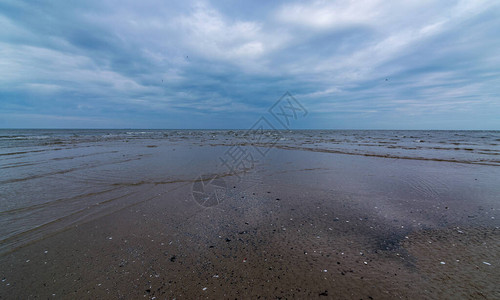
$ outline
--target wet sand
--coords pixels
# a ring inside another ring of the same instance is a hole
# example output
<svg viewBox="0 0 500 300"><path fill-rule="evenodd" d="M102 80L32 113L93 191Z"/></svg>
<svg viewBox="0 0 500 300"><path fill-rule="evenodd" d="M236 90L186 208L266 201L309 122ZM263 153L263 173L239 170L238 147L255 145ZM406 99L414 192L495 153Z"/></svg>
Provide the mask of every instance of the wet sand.
<svg viewBox="0 0 500 300"><path fill-rule="evenodd" d="M361 299L498 299L500 295L500 243L498 186L499 172L494 166L476 166L442 162L398 160L337 154L274 149L251 173L243 175L241 181L235 176L223 177L227 188L221 204L208 208L201 206L192 198L193 182L176 182L132 187L144 191L133 195L139 199L117 210L78 223L0 256L1 299L37 298L200 299L312 298Z"/></svg>

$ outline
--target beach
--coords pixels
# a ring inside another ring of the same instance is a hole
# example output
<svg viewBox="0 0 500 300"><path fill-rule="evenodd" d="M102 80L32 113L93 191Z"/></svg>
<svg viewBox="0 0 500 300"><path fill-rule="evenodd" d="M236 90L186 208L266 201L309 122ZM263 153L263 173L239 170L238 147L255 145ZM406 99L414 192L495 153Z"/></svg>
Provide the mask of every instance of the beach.
<svg viewBox="0 0 500 300"><path fill-rule="evenodd" d="M362 299L498 299L500 276L500 205L499 132L365 131L341 131L265 132L266 141L250 139L241 131L110 131L2 133L0 194L1 198L0 299L24 298L209 299L303 299L307 298ZM228 158L239 157L239 163L229 163Z"/></svg>

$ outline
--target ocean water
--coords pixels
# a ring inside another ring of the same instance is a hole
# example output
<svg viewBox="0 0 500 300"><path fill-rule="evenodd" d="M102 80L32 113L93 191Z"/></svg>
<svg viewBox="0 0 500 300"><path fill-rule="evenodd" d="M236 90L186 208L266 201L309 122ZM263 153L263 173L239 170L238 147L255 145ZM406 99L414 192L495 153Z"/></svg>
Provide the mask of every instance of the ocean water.
<svg viewBox="0 0 500 300"><path fill-rule="evenodd" d="M2 129L0 133L0 156L3 162L10 159L15 162L15 158L23 154L33 153L71 148L80 146L101 145L105 143L121 141L126 142L140 140L158 140L174 142L185 141L194 145L254 145L262 147L273 147L342 153L348 154L410 159L437 160L490 165L500 165L500 131L468 131L424 130L314 130L270 131L264 130L257 133L244 130L83 130L79 129L69 130L10 130Z"/></svg>
<svg viewBox="0 0 500 300"><path fill-rule="evenodd" d="M273 149L342 154L416 161L432 161L483 167L485 172L500 165L500 131L433 131L375 130L302 130L290 131L202 130L10 130L2 129L0 133L0 252L10 251L23 244L93 217L104 215L140 201L146 201L179 185L189 185L202 173L221 173L219 157L229 148L235 146L261 150L264 154Z"/></svg>

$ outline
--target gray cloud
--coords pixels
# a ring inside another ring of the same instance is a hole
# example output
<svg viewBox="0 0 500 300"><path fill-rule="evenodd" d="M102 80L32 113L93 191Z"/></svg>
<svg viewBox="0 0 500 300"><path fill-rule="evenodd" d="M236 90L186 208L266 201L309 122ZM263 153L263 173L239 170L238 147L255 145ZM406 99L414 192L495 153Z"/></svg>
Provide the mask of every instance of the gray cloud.
<svg viewBox="0 0 500 300"><path fill-rule="evenodd" d="M195 1L182 3L158 1L88 1L84 3L61 1L3 1L0 7L0 78L0 126L41 126L40 115L54 119L54 126L71 127L74 121L84 125L86 120L97 120L102 127L192 127L246 128L286 91L292 92L311 112L310 118L297 126L308 127L376 128L469 128L474 120L479 120L475 128L498 128L500 111L499 94L500 40L495 33L500 24L500 6L493 1L443 1L436 3L417 1L336 1L249 3ZM186 117L194 122L185 124Z"/></svg>

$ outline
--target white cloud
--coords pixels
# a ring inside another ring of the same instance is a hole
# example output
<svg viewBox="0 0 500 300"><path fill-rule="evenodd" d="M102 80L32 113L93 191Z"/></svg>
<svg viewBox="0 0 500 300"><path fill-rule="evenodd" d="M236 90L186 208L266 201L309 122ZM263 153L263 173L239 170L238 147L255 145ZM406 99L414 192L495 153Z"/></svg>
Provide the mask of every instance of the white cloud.
<svg viewBox="0 0 500 300"><path fill-rule="evenodd" d="M83 92L94 92L98 94L109 93L111 88L116 94L143 93L157 89L157 87L147 87L140 84L132 78L113 71L98 65L89 57L71 53L66 53L50 49L31 46L16 46L0 43L0 53L3 58L0 73L0 82L6 87L23 89L27 88L35 91L52 92L63 90L79 90Z"/></svg>
<svg viewBox="0 0 500 300"><path fill-rule="evenodd" d="M343 0L341 1L315 1L311 3L298 3L288 4L282 7L277 13L277 17L280 21L291 24L319 29L325 29L347 25L360 24L369 24L380 15L379 7L385 2L377 0L361 0L357 1Z"/></svg>
<svg viewBox="0 0 500 300"><path fill-rule="evenodd" d="M342 92L342 90L341 89L337 87L332 87L334 88L329 88L324 90L312 92L313 93L301 94L297 94L296 97L303 98L315 98L329 96L333 96Z"/></svg>
<svg viewBox="0 0 500 300"><path fill-rule="evenodd" d="M304 39L306 44L311 36L324 36L329 39L325 32L342 30L349 27L354 28L360 25L370 30L370 34L353 51L346 53L338 53L333 50L330 54L326 53L317 58L307 57L283 66L287 73L304 77L323 74L323 85L350 85L388 76L403 72L414 66L416 62L407 61L407 64L395 64L391 62L412 54L418 46L425 48L430 52L434 50L437 57L441 49L432 49L431 41L436 37L458 30L463 22L489 9L495 4L491 1L450 1L437 3L433 1L381 1L377 0L351 1L315 1L311 3L300 3L286 4L277 11L276 19L286 25L293 24L302 29L288 29L298 34L289 34L297 39ZM460 51L459 47L445 51ZM335 44L335 40L331 40L331 44Z"/></svg>
<svg viewBox="0 0 500 300"><path fill-rule="evenodd" d="M263 53L262 44L260 41L261 29L258 23L237 21L235 22L228 22L215 10L204 5L198 4L190 15L182 16L171 22L177 23L181 31L180 40L200 55L207 58L228 60L242 58L254 59Z"/></svg>
<svg viewBox="0 0 500 300"><path fill-rule="evenodd" d="M191 51L205 59L221 61L241 67L243 71L247 71L254 72L260 68L264 68L266 55L278 49L286 42L289 37L283 34L274 33L264 29L261 21L246 21L232 20L222 14L212 7L206 4L196 4L190 14L183 15L171 21L171 25L179 30L179 39L182 45L186 46L186 51Z"/></svg>

